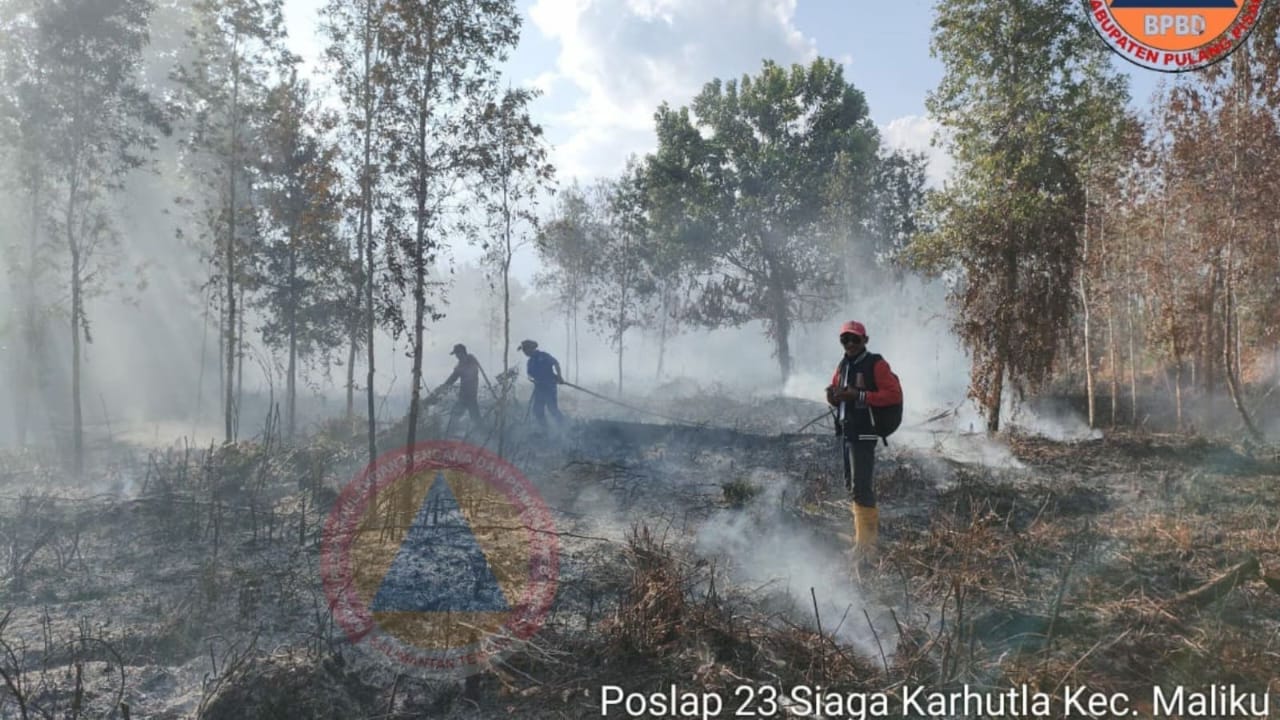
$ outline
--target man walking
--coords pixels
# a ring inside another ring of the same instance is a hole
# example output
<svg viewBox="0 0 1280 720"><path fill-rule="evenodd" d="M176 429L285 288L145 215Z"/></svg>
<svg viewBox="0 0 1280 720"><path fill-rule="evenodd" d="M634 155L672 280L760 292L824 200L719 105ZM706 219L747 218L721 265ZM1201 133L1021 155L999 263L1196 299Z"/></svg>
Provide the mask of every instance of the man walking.
<svg viewBox="0 0 1280 720"><path fill-rule="evenodd" d="M844 353L826 390L827 403L837 408L837 424L842 429L846 486L852 488L853 500L851 507L855 529L854 553L861 561L874 559L878 534L878 515L873 478L876 444L882 435L877 432L877 413L881 413L882 423L893 405L900 409L902 402L902 389L899 380L882 356L868 352L866 345L868 337L864 324L852 320L841 325L839 337Z"/></svg>
<svg viewBox="0 0 1280 720"><path fill-rule="evenodd" d="M458 361L452 374L435 392L441 391L456 382L461 381L458 399L450 410L450 426L463 412L467 413L474 426L482 422L478 402L478 387L480 368L477 358L468 353L464 344L455 344L450 354L457 357Z"/></svg>
<svg viewBox="0 0 1280 720"><path fill-rule="evenodd" d="M557 394L557 386L564 383L558 361L548 353L537 349L538 343L532 340L523 340L518 347L528 357L527 366L527 374L534 384L532 400L532 412L540 428L547 428L546 414L548 411L558 424L564 423L564 418L558 407Z"/></svg>

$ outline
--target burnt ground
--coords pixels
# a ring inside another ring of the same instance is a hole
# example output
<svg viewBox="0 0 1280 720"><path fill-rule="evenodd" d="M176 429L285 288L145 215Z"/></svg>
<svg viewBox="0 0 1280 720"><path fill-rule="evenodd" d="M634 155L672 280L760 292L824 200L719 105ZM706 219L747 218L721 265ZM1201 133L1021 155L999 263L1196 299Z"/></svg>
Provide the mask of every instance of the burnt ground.
<svg viewBox="0 0 1280 720"><path fill-rule="evenodd" d="M361 445L321 433L292 448L270 436L228 447L117 448L102 457L92 485L73 485L39 452L6 456L0 476L0 718L125 717L186 718L599 717L601 685L639 692L716 690L727 696L741 684L816 685L844 693L1022 685L1055 694L1066 685L1130 694L1140 715L1152 686L1234 684L1280 694L1280 463L1274 453L1215 440L1125 431L1074 444L1013 435L996 441L957 432L903 433L878 458L883 556L855 577L847 552L852 528L834 439L819 425L804 435L758 426L761 415L783 416L782 428L797 429L815 406L766 400L721 427L585 419L552 439L516 437L507 455L536 486L554 513L561 555L559 590L546 622L534 639L469 683L421 679L354 648L329 613L318 570L322 524L341 487L361 466Z"/></svg>

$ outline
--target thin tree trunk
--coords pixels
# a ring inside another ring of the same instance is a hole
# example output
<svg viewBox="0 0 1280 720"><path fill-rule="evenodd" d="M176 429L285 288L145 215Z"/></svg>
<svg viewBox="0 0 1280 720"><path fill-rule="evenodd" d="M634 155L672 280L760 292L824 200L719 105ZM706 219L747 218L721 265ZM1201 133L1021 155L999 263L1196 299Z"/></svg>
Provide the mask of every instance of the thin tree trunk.
<svg viewBox="0 0 1280 720"><path fill-rule="evenodd" d="M344 420L346 429L354 437L356 431L354 415L355 389L355 364L360 326L359 316L363 293L361 276L363 271L353 264L350 268L352 273L351 278L352 302L347 319L348 347L346 371L346 404ZM364 209L362 203L358 213L357 234L355 251L356 263L363 263L363 241Z"/></svg>
<svg viewBox="0 0 1280 720"><path fill-rule="evenodd" d="M615 337L615 341L617 348L617 395L621 398L623 391L623 360L624 348L623 343L625 316L625 311L620 308L618 319L618 328Z"/></svg>
<svg viewBox="0 0 1280 720"><path fill-rule="evenodd" d="M373 25L373 0L365 0L365 12L362 79L363 87L363 161L361 177L364 265L365 269L364 286L365 337L367 368L366 380L367 420L367 433L370 474L371 479L376 465L377 451L375 393L375 347L374 342L375 330L374 285L376 277L375 255L373 241L373 228L374 212L372 194L372 137L375 118L372 89L372 57L374 40Z"/></svg>
<svg viewBox="0 0 1280 720"><path fill-rule="evenodd" d="M781 380L784 385L791 376L792 368L789 346L790 320L785 293L773 280L773 272L769 271L769 292L773 322L774 342L781 375Z"/></svg>
<svg viewBox="0 0 1280 720"><path fill-rule="evenodd" d="M1243 346L1239 304L1237 298L1233 292L1230 299L1233 310L1233 316L1232 320L1235 331L1234 343L1235 345L1235 372L1238 379L1243 379L1242 357L1243 355Z"/></svg>
<svg viewBox="0 0 1280 720"><path fill-rule="evenodd" d="M217 354L219 365L217 375L219 384L218 395L221 416L227 416L229 406L228 402L229 394L226 389L228 376L225 368L227 332L227 304L221 295L225 289L216 284L211 293L217 293L219 314L217 337Z"/></svg>
<svg viewBox="0 0 1280 720"><path fill-rule="evenodd" d="M225 252L225 280L227 311L226 340L226 375L224 407L225 442L229 444L235 440L234 414L235 410L234 396L237 349L236 334L237 327L235 246L237 225L236 188L238 149L238 95L240 82L237 33L232 40L232 82L230 144L228 156L228 224Z"/></svg>
<svg viewBox="0 0 1280 720"><path fill-rule="evenodd" d="M628 297L627 292L629 285L630 277L624 277L621 284L616 325L615 341L617 349L617 395L621 398L623 390L623 359L624 347L623 343L626 326L626 313ZM628 243L624 252L629 255L629 241L625 241ZM624 262L629 262L629 259L624 259Z"/></svg>
<svg viewBox="0 0 1280 720"><path fill-rule="evenodd" d="M294 440L296 428L296 375L297 353L297 298L296 235L290 239L288 280L289 294L287 317L289 340L289 351L286 384L286 436L290 441Z"/></svg>
<svg viewBox="0 0 1280 720"><path fill-rule="evenodd" d="M417 167L416 190L416 232L412 262L414 266L414 292L413 359L411 377L411 398L407 444L409 449L407 461L409 470L413 469L415 460L413 448L416 442L417 424L420 412L421 385L424 344L426 301L427 224L428 220L428 186L427 121L431 111L428 99L434 80L434 50L429 54L423 75L422 96L418 110L416 134ZM428 31L432 35L426 40L434 49L434 25ZM402 512L412 512L408 507L402 507Z"/></svg>
<svg viewBox="0 0 1280 720"><path fill-rule="evenodd" d="M1218 291L1222 281L1221 255L1215 257L1208 280L1208 290L1206 299L1202 309L1203 315L1203 330L1201 337L1206 339L1201 348L1202 367L1200 369L1201 381L1206 394L1210 399L1215 389L1215 366L1214 340L1221 335L1217 330L1214 316L1218 301Z"/></svg>
<svg viewBox="0 0 1280 720"><path fill-rule="evenodd" d="M1091 330L1091 319L1083 270L1080 277L1078 290L1081 299L1083 310L1083 361L1086 383L1086 390L1088 413L1088 423L1090 428L1096 427L1095 416L1095 404L1094 383L1092 363Z"/></svg>
<svg viewBox="0 0 1280 720"><path fill-rule="evenodd" d="M1136 426L1138 422L1138 397L1137 388L1138 358L1136 346L1136 338L1135 316L1133 308L1134 302L1131 297L1127 303L1128 311L1128 339L1129 357L1128 361L1129 369L1131 409L1131 423Z"/></svg>
<svg viewBox="0 0 1280 720"><path fill-rule="evenodd" d="M511 221L509 209L509 194L504 175L503 198L504 232L503 239L501 269L502 276L503 332L502 360L504 371L510 368L510 338L511 312L510 271L513 255L511 244ZM504 456L506 435L506 414L508 394L514 383L504 382L497 415L498 427L498 456Z"/></svg>
<svg viewBox="0 0 1280 720"><path fill-rule="evenodd" d="M1176 357L1174 391L1175 395L1176 417L1176 425L1179 432L1184 431L1182 391L1182 385L1183 365L1181 357Z"/></svg>
<svg viewBox="0 0 1280 720"><path fill-rule="evenodd" d="M236 344L237 348L236 357L236 385L233 424L235 438L238 439L238 431L241 418L241 411L243 407L243 372L245 360L245 291L244 284L240 283L238 287L239 297L238 304L239 308L238 312L237 337Z"/></svg>
<svg viewBox="0 0 1280 720"><path fill-rule="evenodd" d="M1230 200L1230 215L1227 232L1226 266L1224 272L1224 290L1223 367L1230 397L1248 432L1257 442L1264 442L1265 438L1254 422L1243 401L1236 361L1232 356L1233 339L1232 324L1236 315L1234 297L1234 253L1237 235L1239 210L1240 145L1241 139L1240 116L1245 106L1242 70L1245 66L1240 58L1247 58L1247 50L1243 49L1233 62L1235 99L1232 110L1233 125Z"/></svg>
<svg viewBox="0 0 1280 720"><path fill-rule="evenodd" d="M1115 428L1117 423L1118 413L1119 378L1121 371L1119 364L1119 355L1117 350L1114 323L1114 314L1110 298L1107 305L1107 338L1110 369L1110 427Z"/></svg>
<svg viewBox="0 0 1280 720"><path fill-rule="evenodd" d="M661 381L663 375L666 345L668 334L668 324L669 298L665 282L662 291L661 306L660 310L662 314L660 321L657 365L655 375L655 380Z"/></svg>
<svg viewBox="0 0 1280 720"><path fill-rule="evenodd" d="M17 426L17 438L20 446L27 443L30 421L31 396L37 386L36 380L39 366L38 351L39 339L36 286L35 280L41 220L40 189L41 178L38 172L33 181L31 205L31 225L25 281L25 320L23 331L25 342L23 366L20 372L17 390L19 395Z"/></svg>
<svg viewBox="0 0 1280 720"><path fill-rule="evenodd" d="M508 369L510 365L510 283L509 274L510 259L503 261L502 273L503 321L503 341L502 356L504 369Z"/></svg>
<svg viewBox="0 0 1280 720"><path fill-rule="evenodd" d="M82 476L84 471L83 422L81 396L81 329L83 308L81 251L74 229L74 210L78 189L73 169L65 218L68 247L71 258L71 309L72 369L73 441L73 469L76 477Z"/></svg>
<svg viewBox="0 0 1280 720"><path fill-rule="evenodd" d="M1004 358L998 358L995 362L995 367L992 379L992 389L987 401L987 432L992 435L999 432L1000 428L1004 378Z"/></svg>
<svg viewBox="0 0 1280 720"><path fill-rule="evenodd" d="M510 272L514 251L513 245L512 214L510 203L509 172L504 172L502 176L502 199L503 227L502 250L503 314L503 363L505 369L509 361L510 347L511 308L510 285ZM509 150L504 138L503 147L504 153ZM504 162L509 163L509 159L504 156Z"/></svg>
<svg viewBox="0 0 1280 720"><path fill-rule="evenodd" d="M351 322L348 329L348 344L346 388L346 406L344 420L344 427L348 428L348 432L354 431L354 397L355 371L354 367L357 351L357 336L359 331L357 323ZM361 292L357 288L357 295Z"/></svg>
<svg viewBox="0 0 1280 720"><path fill-rule="evenodd" d="M1086 180L1085 193L1085 218L1082 236L1082 259L1078 279L1078 292L1082 308L1083 322L1083 361L1086 385L1088 425L1091 429L1096 427L1096 407L1091 344L1091 310L1087 282L1090 246L1089 242L1090 238L1088 217L1089 197L1089 185Z"/></svg>
<svg viewBox="0 0 1280 720"><path fill-rule="evenodd" d="M1108 261L1111 257L1107 251L1106 220L1106 208L1104 204L1099 213L1099 239L1102 264L1106 269L1105 275L1106 283L1106 311L1108 352L1110 368L1110 392L1111 414L1110 427L1114 429L1117 425L1119 400L1118 396L1121 370L1115 330L1115 307L1116 283L1112 266Z"/></svg>

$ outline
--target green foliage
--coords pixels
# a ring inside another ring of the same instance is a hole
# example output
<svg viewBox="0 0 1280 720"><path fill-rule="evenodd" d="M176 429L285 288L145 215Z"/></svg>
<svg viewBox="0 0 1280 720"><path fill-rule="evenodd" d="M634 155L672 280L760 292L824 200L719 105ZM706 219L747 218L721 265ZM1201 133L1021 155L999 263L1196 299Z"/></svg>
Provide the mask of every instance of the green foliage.
<svg viewBox="0 0 1280 720"><path fill-rule="evenodd" d="M261 153L256 161L263 224L256 283L259 289L259 305L266 315L261 334L267 346L286 352L289 432L292 428L298 360L328 361L343 339L349 327L348 288L344 280L349 268L347 250L339 233L340 211L336 147L323 136L334 123L333 115L319 111L307 83L294 75L270 88L264 108L264 124L257 145Z"/></svg>
<svg viewBox="0 0 1280 720"><path fill-rule="evenodd" d="M462 226L456 201L461 181L481 166L482 157L473 141L482 122L477 120L496 92L497 67L517 41L520 19L511 0L483 0L477 3L460 0L392 0L378 32L386 63L376 71L387 157L383 170L390 193L383 215L388 245L389 291L411 297L414 305L413 331L416 336L427 317L440 319L425 278L438 256L445 234ZM408 329L397 315L386 316L396 333Z"/></svg>
<svg viewBox="0 0 1280 720"><path fill-rule="evenodd" d="M588 282L595 271L597 245L594 241L596 218L585 192L575 183L559 193L555 210L551 218L542 224L536 237L536 246L544 267L536 279L537 285L554 293L558 307L573 316L586 299Z"/></svg>
<svg viewBox="0 0 1280 720"><path fill-rule="evenodd" d="M657 116L659 150L649 159L650 192L662 243L679 247L661 255L687 262L702 271L688 318L707 327L735 326L755 319L764 321L784 378L790 374L789 334L794 323L826 315L844 280L833 251L854 239L852 229L866 218L879 141L862 94L844 80L839 64L820 58L809 65L784 68L766 60L759 76L708 83L687 111L660 107Z"/></svg>
<svg viewBox="0 0 1280 720"><path fill-rule="evenodd" d="M590 277L589 321L609 338L615 349L621 351L624 334L627 330L644 325L651 310L648 304L656 288L652 264L653 236L649 233L645 203L645 185L641 168L633 159L620 178L602 183L597 187L600 221L594 228L595 267Z"/></svg>
<svg viewBox="0 0 1280 720"><path fill-rule="evenodd" d="M533 123L529 115L528 105L536 95L534 91L507 89L500 98L483 106L474 121L474 140L471 146L477 177L476 188L478 205L485 211L487 229L480 240L492 275L501 280L503 307L503 367L510 363L510 269L515 250L538 232L539 221L537 211L539 198L553 183L554 169L547 160L547 150L541 127Z"/></svg>
<svg viewBox="0 0 1280 720"><path fill-rule="evenodd" d="M921 153L893 151L879 157L872 183L868 217L865 223L869 242L866 247L879 260L891 263L900 270L909 263L905 255L913 239L924 232L925 205L927 201L926 183L927 157Z"/></svg>
<svg viewBox="0 0 1280 720"><path fill-rule="evenodd" d="M955 180L932 203L934 230L914 248L912 255L931 269L954 268L961 278L954 296L958 317L956 329L973 357L970 392L986 410L989 430L998 430L1000 404L1006 376L1017 390L1041 383L1052 369L1060 335L1070 327L1080 234L1085 211L1084 171L1097 144L1103 140L1126 102L1126 86L1112 68L1110 51L1093 36L1079 5L1048 0L943 0L937 7L932 48L945 67L944 78L928 98L928 110L946 131L956 166Z"/></svg>

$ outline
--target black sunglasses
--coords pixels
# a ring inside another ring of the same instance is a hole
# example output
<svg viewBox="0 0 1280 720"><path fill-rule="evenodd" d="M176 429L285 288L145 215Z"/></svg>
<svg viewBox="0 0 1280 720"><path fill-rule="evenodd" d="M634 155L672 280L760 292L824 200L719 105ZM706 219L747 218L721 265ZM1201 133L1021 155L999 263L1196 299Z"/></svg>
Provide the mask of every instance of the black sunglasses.
<svg viewBox="0 0 1280 720"><path fill-rule="evenodd" d="M840 335L840 341L842 345L860 344L864 342L863 338L857 335L851 334Z"/></svg>

